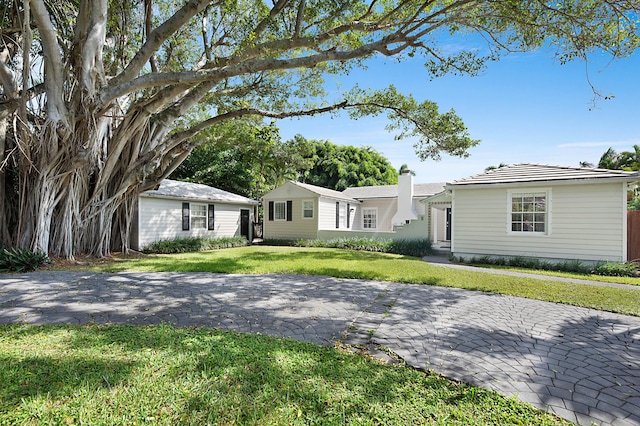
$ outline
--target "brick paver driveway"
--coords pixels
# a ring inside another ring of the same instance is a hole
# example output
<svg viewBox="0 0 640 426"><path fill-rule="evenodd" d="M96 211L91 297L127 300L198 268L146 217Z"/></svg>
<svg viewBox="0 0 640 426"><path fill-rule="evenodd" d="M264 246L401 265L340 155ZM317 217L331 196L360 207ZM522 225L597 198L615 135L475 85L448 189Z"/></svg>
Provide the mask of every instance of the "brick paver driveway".
<svg viewBox="0 0 640 426"><path fill-rule="evenodd" d="M204 273L130 273L108 274L56 271L46 271L30 274L0 275L0 323L70 324L99 323L153 324L165 322L181 326L204 326L290 337L329 346L336 341L374 343L387 347L416 368L435 370L447 376L489 388L509 396L517 394L520 399L581 424L640 425L640 318L532 300L457 289L322 277L283 275L224 275Z"/></svg>

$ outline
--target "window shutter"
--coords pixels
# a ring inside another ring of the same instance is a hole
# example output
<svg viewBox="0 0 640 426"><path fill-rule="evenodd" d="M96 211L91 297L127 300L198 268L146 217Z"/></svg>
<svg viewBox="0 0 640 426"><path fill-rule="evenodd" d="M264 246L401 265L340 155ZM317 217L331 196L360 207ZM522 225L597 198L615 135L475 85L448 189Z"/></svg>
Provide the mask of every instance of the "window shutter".
<svg viewBox="0 0 640 426"><path fill-rule="evenodd" d="M288 221L292 221L292 212L293 210L292 205L292 201L290 200L289 199L286 203L286 220Z"/></svg>
<svg viewBox="0 0 640 426"><path fill-rule="evenodd" d="M208 230L214 230L215 228L215 208L213 204L209 204L208 207Z"/></svg>
<svg viewBox="0 0 640 426"><path fill-rule="evenodd" d="M339 215L340 203L338 202L336 202L336 229L338 229L340 224L339 221Z"/></svg>
<svg viewBox="0 0 640 426"><path fill-rule="evenodd" d="M273 221L274 219L274 203L273 201L269 201L268 206L268 219L269 221Z"/></svg>
<svg viewBox="0 0 640 426"><path fill-rule="evenodd" d="M347 204L347 225L346 223L347 228L350 228L350 216L351 212L350 208L350 204Z"/></svg>
<svg viewBox="0 0 640 426"><path fill-rule="evenodd" d="M187 201L186 203L182 203L182 230L187 231L190 229L190 205Z"/></svg>

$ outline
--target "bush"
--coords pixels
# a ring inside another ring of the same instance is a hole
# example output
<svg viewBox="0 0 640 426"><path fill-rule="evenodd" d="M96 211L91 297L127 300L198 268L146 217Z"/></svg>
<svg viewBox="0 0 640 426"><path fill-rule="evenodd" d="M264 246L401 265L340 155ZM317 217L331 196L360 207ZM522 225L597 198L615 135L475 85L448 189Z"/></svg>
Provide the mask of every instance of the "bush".
<svg viewBox="0 0 640 426"><path fill-rule="evenodd" d="M246 246L249 242L243 237L202 238L196 237L183 238L168 240L161 240L153 243L143 249L143 253L166 254L183 253L237 247Z"/></svg>
<svg viewBox="0 0 640 426"><path fill-rule="evenodd" d="M595 267L584 264L578 260L567 260L555 263L550 262L535 258L519 257L492 257L488 256L474 257L467 260L461 257L457 258L452 255L452 261L477 265L486 265L509 266L513 267L540 270L556 271L607 276L621 276L636 277L640 276L640 266L632 262L609 262L598 264Z"/></svg>
<svg viewBox="0 0 640 426"><path fill-rule="evenodd" d="M418 257L422 257L428 255L432 253L432 242L428 239L401 239L397 240L393 240L391 247L391 253L406 255Z"/></svg>
<svg viewBox="0 0 640 426"><path fill-rule="evenodd" d="M430 254L432 250L431 241L427 239L419 239L413 240L403 239L399 240L368 238L363 237L354 237L350 238L337 238L329 240L321 240L315 239L311 240L303 239L293 241L291 240L265 240L263 244L270 245L288 245L300 247L336 248L341 249L388 253L420 257Z"/></svg>
<svg viewBox="0 0 640 426"><path fill-rule="evenodd" d="M591 273L596 275L611 276L619 276L638 277L640 274L639 265L633 262L618 263L614 262L607 262L603 264L597 265Z"/></svg>
<svg viewBox="0 0 640 426"><path fill-rule="evenodd" d="M42 266L45 266L52 263L47 254L39 251L33 251L28 249L16 248L9 248L11 249L2 248L0 251L0 272L27 272L34 271Z"/></svg>

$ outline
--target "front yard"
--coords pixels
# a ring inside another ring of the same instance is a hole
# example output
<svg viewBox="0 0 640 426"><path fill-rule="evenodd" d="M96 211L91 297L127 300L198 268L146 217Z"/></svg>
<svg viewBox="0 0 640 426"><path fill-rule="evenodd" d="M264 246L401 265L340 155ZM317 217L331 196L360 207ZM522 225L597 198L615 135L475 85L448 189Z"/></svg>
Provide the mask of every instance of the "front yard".
<svg viewBox="0 0 640 426"><path fill-rule="evenodd" d="M531 424L542 425L569 424L554 416L489 391L402 366L383 365L364 356L291 340L197 328L110 326L48 326L40 327L14 325L0 327L0 425L69 425L80 424L103 425L233 425L305 425L312 424L343 425L458 424L462 425Z"/></svg>

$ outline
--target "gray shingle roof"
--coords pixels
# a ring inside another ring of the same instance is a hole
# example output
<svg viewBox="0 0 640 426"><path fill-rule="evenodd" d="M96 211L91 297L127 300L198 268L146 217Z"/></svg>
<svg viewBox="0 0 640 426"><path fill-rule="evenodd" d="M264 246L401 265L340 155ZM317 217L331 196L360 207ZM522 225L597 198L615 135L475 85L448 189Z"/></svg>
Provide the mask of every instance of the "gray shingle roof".
<svg viewBox="0 0 640 426"><path fill-rule="evenodd" d="M546 165L523 163L519 163L495 169L488 172L453 181L448 186L483 185L490 184L500 184L557 181L577 181L608 180L613 179L631 182L640 179L638 172L628 172L617 170L600 169Z"/></svg>
<svg viewBox="0 0 640 426"><path fill-rule="evenodd" d="M349 196L341 192L326 188L310 184L293 181L290 181L292 184L310 191L324 197L342 200L357 202L358 201Z"/></svg>
<svg viewBox="0 0 640 426"><path fill-rule="evenodd" d="M145 191L140 195L144 197L177 199L184 200L199 200L213 202L236 204L245 204L258 205L257 201L232 193L206 185L165 179L161 183L158 189Z"/></svg>
<svg viewBox="0 0 640 426"><path fill-rule="evenodd" d="M364 199L385 198L394 198L398 196L398 185L383 185L381 186L374 186L356 187L348 188L343 191L343 194L358 200ZM421 198L431 196L444 190L445 184L444 182L438 182L436 183L428 183L414 184L414 197Z"/></svg>

